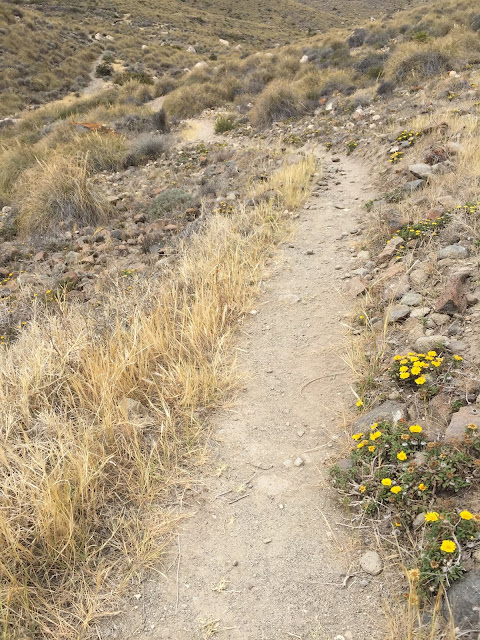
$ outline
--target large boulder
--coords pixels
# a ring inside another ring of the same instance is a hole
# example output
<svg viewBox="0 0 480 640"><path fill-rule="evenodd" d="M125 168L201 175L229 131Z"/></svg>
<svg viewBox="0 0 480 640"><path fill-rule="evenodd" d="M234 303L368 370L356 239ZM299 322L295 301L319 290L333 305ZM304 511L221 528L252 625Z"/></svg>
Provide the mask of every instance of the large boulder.
<svg viewBox="0 0 480 640"><path fill-rule="evenodd" d="M405 405L398 402L389 400L374 408L370 411L360 417L355 424L355 433L369 428L372 424L384 421L397 422L406 415L405 409Z"/></svg>

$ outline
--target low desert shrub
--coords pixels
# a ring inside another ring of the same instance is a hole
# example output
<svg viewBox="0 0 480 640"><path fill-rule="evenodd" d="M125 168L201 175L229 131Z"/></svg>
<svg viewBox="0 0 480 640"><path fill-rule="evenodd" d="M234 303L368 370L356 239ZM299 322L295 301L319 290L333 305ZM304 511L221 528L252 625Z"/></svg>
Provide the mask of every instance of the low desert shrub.
<svg viewBox="0 0 480 640"><path fill-rule="evenodd" d="M360 28L354 30L352 34L347 38L347 43L350 48L356 48L362 46L364 43L368 33L366 29Z"/></svg>
<svg viewBox="0 0 480 640"><path fill-rule="evenodd" d="M0 194L4 197L9 196L13 188L16 181L24 171L35 164L37 160L42 160L44 154L43 149L26 145L17 145L5 151L0 156Z"/></svg>
<svg viewBox="0 0 480 640"><path fill-rule="evenodd" d="M162 135L155 133L145 133L140 135L131 142L129 151L125 161L127 165L131 165L136 166L148 161L153 160L166 153L170 150L173 141L171 137L167 135Z"/></svg>
<svg viewBox="0 0 480 640"><path fill-rule="evenodd" d="M217 117L215 124L215 132L219 134L224 133L231 130L235 128L236 124L236 117L232 114L225 114Z"/></svg>
<svg viewBox="0 0 480 640"><path fill-rule="evenodd" d="M149 74L145 72L137 71L125 71L125 72L118 74L114 76L113 80L116 84L123 85L128 82L135 81L143 84L152 85L154 84L153 78Z"/></svg>
<svg viewBox="0 0 480 640"><path fill-rule="evenodd" d="M54 230L62 221L73 220L78 226L95 225L107 219L108 205L88 180L89 175L87 158L71 158L60 154L56 154L46 161L39 162L23 173L22 180L18 182L15 192L15 197L19 207L18 224L20 232L27 233L37 232L42 233Z"/></svg>
<svg viewBox="0 0 480 640"><path fill-rule="evenodd" d="M112 65L105 62L103 62L97 66L95 72L96 76L99 77L110 77L113 73L113 69Z"/></svg>
<svg viewBox="0 0 480 640"><path fill-rule="evenodd" d="M164 191L153 199L149 207L149 214L151 218L161 218L187 207L192 204L193 198L191 194L183 189L179 188L169 188Z"/></svg>
<svg viewBox="0 0 480 640"><path fill-rule="evenodd" d="M438 49L432 47L422 48L415 50L406 50L406 55L402 57L401 53L395 57L390 68L391 74L397 81L403 82L411 80L418 80L427 79L452 69L453 63L450 55Z"/></svg>
<svg viewBox="0 0 480 640"><path fill-rule="evenodd" d="M228 102L233 101L234 97L241 91L241 84L239 80L232 78L226 78L216 84L209 82L201 83L197 83L187 86L182 86L166 96L164 103L164 107L167 113L181 118L190 118L200 114L205 109L221 106Z"/></svg>
<svg viewBox="0 0 480 640"><path fill-rule="evenodd" d="M264 89L257 99L250 113L250 119L253 125L260 128L264 128L273 122L299 116L304 110L304 106L301 102L297 91L287 81L274 81Z"/></svg>

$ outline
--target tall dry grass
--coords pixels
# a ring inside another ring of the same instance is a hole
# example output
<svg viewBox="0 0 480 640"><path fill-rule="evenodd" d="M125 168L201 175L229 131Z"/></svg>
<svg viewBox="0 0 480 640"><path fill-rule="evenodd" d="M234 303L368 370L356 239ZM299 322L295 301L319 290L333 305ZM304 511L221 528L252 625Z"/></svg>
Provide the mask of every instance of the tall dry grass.
<svg viewBox="0 0 480 640"><path fill-rule="evenodd" d="M282 234L284 203L300 203L306 196L315 161L309 158L282 170L273 183L283 198L240 212L234 217L212 216L205 231L183 247L183 256L165 277L137 278L128 291L120 281L109 283L103 306L94 311L62 302L55 313L38 303L31 321L15 341L1 352L0 381L0 482L1 492L0 531L0 619L4 638L80 638L91 623L110 610L109 592L116 595L132 574L159 561L177 515L168 505L177 488L192 481L188 462L195 457L205 431L204 410L221 404L237 383L232 346L237 325L256 295L265 257Z"/></svg>

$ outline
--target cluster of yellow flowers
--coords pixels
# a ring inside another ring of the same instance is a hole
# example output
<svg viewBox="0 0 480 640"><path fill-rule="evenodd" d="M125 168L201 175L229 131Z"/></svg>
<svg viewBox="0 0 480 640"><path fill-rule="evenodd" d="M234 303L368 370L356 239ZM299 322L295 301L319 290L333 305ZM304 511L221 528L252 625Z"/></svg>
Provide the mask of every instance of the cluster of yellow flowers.
<svg viewBox="0 0 480 640"><path fill-rule="evenodd" d="M419 386L425 384L426 380L425 373L429 371L433 371L441 367L444 359L438 356L437 352L432 350L427 353L422 353L410 352L405 355L395 355L394 359L396 375L400 381L412 381ZM454 355L454 360L459 361L463 360L462 356Z"/></svg>

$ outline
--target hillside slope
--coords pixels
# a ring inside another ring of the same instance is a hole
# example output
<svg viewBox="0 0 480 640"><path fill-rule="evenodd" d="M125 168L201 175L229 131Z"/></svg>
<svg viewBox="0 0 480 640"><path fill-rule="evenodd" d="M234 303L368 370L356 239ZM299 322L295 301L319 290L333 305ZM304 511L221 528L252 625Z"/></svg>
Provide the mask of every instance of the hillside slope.
<svg viewBox="0 0 480 640"><path fill-rule="evenodd" d="M27 105L51 100L68 91L79 91L88 81L92 61L105 49L113 51L128 69L146 70L157 76L164 72L179 73L185 67L212 56L224 57L230 49L218 39L227 40L231 46L241 45L246 52L268 48L278 43L283 44L306 33L314 33L342 24L349 25L360 19L399 7L399 0L390 0L386 3L352 0L337 6L333 0L302 2L298 0L284 0L280 3L269 0L235 3L230 0L207 0L199 1L167 0L161 3L157 0L100 2L93 4L85 0L58 2L26 2L4 3L0 9L0 93L0 116L10 115ZM112 39L94 40L97 32ZM185 51L192 45L197 53Z"/></svg>

